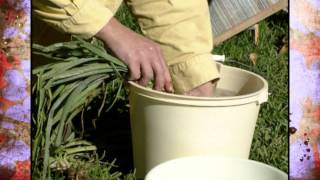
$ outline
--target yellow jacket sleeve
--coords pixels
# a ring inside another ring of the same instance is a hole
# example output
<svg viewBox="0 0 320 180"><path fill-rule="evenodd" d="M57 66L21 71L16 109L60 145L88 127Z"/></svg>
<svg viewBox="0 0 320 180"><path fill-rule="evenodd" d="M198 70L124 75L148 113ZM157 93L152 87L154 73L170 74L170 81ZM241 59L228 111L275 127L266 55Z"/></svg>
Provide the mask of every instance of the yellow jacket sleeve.
<svg viewBox="0 0 320 180"><path fill-rule="evenodd" d="M42 20L60 31L80 36L84 38L89 38L93 36L102 29L103 26L110 20L113 15L112 11L105 6L102 1L96 0L33 0L33 14Z"/></svg>

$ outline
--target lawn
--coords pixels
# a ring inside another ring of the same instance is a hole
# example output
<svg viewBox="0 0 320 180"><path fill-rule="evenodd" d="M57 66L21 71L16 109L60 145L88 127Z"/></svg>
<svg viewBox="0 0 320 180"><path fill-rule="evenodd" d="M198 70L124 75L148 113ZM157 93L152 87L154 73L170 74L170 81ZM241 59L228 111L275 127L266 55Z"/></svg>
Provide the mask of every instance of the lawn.
<svg viewBox="0 0 320 180"><path fill-rule="evenodd" d="M259 161L272 165L286 172L288 171L288 57L288 53L278 53L285 43L287 43L288 35L288 29L287 14L282 11L261 22L260 23L260 33L258 46L254 44L254 37L251 30L247 30L222 43L214 48L213 53L226 55L226 60L225 64L238 67L252 71L264 77L269 82L269 98L268 102L262 105L256 127L251 151L250 158ZM79 161L79 156L72 156L72 160L68 159L59 152L68 152L70 146L63 145L67 150L59 147L50 147L50 154L39 147L38 152L32 152L39 155L39 159L35 158L34 162L39 162L33 170L33 177L40 177L41 165L43 155L51 156L58 151L58 155L53 157L60 161L49 159L53 162L58 162L59 167L65 164L65 169L56 171L50 175L57 179L62 179L66 176L78 178L85 174L91 179L106 179L115 180L120 178L129 180L134 179L132 176L133 169L132 158L132 153L127 92L124 88L118 92L119 81L112 81L111 87L106 87L102 86L108 93L97 95L97 97L92 99L90 104L84 103L85 109L76 109L79 114L75 116L72 125L68 129L72 129L75 135L70 132L66 132L63 134L69 134L71 138L78 137L89 142L76 141L88 149L95 149L91 144L95 145L97 149L97 156L84 156L90 161ZM45 119L40 126L33 126L33 132L38 132L32 136L34 143L37 136L39 143L42 147L49 138L54 139L55 144L61 144L61 141L69 143L68 138L56 138L60 130L53 131L52 136L45 138L41 133L47 132L39 129L47 123ZM115 16L124 24L140 34L139 26L129 12L126 6L122 6ZM95 109L100 109L102 103L111 104L115 96L118 99L111 109L97 117ZM61 87L62 90L56 89L52 89L53 93L49 92L49 104L65 87ZM253 52L257 59L248 58ZM52 129L62 129L57 125L53 125ZM112 162L116 159L114 163L102 163L99 161ZM51 108L50 104L47 108L43 108L44 111ZM98 90L94 90L96 94L102 93ZM130 174L125 177L119 173ZM56 117L62 116L58 112ZM83 52L74 51L75 54ZM59 119L52 121L58 123ZM40 114L45 117L46 113ZM38 97L42 94L38 92ZM73 93L74 97L76 97L76 93Z"/></svg>

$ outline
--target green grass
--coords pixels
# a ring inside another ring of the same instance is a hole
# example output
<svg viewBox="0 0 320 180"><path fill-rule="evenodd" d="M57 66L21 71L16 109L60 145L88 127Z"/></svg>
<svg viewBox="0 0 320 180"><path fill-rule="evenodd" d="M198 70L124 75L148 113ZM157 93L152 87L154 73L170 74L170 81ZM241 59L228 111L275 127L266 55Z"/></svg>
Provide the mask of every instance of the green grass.
<svg viewBox="0 0 320 180"><path fill-rule="evenodd" d="M226 41L214 48L213 54L225 54L227 58L226 64L249 70L261 75L268 81L270 94L268 102L262 105L256 127L250 155L250 159L260 161L276 167L288 173L288 85L288 54L279 55L279 51L283 44L283 39L288 39L288 30L287 13L280 12L259 23L260 27L259 43L255 46L253 32L249 30L243 32ZM140 32L135 20L128 11L127 7L123 6L117 14L117 18L124 24L137 32ZM249 59L249 53L256 53L257 57L256 66Z"/></svg>
<svg viewBox="0 0 320 180"><path fill-rule="evenodd" d="M135 173L133 173L125 175L118 171L113 171L113 169L117 167L114 160L112 163L102 162L97 158L93 156L90 161L75 160L71 161L70 160L71 167L69 167L67 171L59 171L55 173L55 175L54 179L57 180L62 180L66 179L66 177L71 180L75 179L84 180L88 179L89 180L122 180L120 179L127 180L134 180L135 178Z"/></svg>

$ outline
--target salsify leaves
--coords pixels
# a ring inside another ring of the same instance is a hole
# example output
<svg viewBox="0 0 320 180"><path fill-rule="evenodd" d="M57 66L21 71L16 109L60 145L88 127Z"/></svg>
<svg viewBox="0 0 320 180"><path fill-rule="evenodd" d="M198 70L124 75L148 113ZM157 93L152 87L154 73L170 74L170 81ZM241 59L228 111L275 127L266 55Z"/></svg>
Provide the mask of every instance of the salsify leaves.
<svg viewBox="0 0 320 180"><path fill-rule="evenodd" d="M122 87L123 76L125 76L128 70L126 66L123 62L109 54L106 51L99 43L91 43L74 36L70 42L61 42L47 46L36 44L32 44L32 53L51 60L52 63L40 66L32 70L32 74L36 76L36 80L31 91L34 96L34 106L35 110L32 115L36 134L33 136L33 147L32 151L34 168L42 169L41 179L50 179L50 160L61 156L62 151L65 156L89 153L97 148L89 142L80 141L75 134L70 132L71 124L72 120L88 106L93 99L99 96L103 96L103 102L97 113L98 117L100 115L105 102L110 102L106 110L110 110L119 97ZM106 101L105 99L108 92L108 86L114 86L114 84L118 85L115 95L107 97L113 97L113 99ZM113 83L117 81L121 83ZM73 147L70 149L71 143Z"/></svg>

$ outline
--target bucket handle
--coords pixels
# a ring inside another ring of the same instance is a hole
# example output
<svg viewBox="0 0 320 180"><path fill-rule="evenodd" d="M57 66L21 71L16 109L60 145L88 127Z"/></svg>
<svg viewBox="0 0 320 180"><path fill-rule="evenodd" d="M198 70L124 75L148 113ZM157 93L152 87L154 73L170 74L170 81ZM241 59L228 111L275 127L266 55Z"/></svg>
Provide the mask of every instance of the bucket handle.
<svg viewBox="0 0 320 180"><path fill-rule="evenodd" d="M269 91L268 93L268 87L269 86L265 87L261 93L259 95L257 100L257 104L260 105L263 103L267 102L268 100Z"/></svg>

